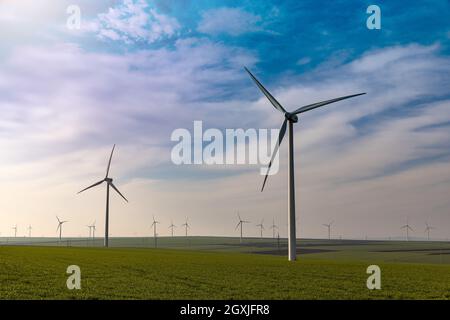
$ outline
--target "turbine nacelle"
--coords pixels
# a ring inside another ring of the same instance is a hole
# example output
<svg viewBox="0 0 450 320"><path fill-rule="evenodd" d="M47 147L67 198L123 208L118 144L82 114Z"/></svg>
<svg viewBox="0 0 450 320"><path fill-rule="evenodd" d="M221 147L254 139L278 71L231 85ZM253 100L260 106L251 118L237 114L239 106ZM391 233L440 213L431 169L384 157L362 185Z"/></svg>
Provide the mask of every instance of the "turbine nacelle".
<svg viewBox="0 0 450 320"><path fill-rule="evenodd" d="M113 179L108 177L103 180L108 183L112 183L113 181Z"/></svg>
<svg viewBox="0 0 450 320"><path fill-rule="evenodd" d="M291 122L296 123L298 122L298 116L295 114L286 112L285 115L285 119Z"/></svg>

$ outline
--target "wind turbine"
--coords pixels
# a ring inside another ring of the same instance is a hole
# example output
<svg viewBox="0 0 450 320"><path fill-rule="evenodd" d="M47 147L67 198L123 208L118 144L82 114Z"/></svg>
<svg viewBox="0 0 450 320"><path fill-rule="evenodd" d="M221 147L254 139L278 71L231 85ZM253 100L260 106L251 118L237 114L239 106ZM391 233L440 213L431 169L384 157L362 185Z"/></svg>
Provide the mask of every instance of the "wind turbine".
<svg viewBox="0 0 450 320"><path fill-rule="evenodd" d="M153 217L153 222L151 226L152 227L153 227L154 234L155 248L157 247L157 234L156 227L157 229L157 224L161 222L157 221L156 222L154 215Z"/></svg>
<svg viewBox="0 0 450 320"><path fill-rule="evenodd" d="M62 235L62 225L67 222L69 221L61 221L57 215L56 217L58 221L58 226L56 230L58 232L59 229L59 238L61 241Z"/></svg>
<svg viewBox="0 0 450 320"><path fill-rule="evenodd" d="M93 223L90 227L92 228L92 238L95 239L96 224L96 220L95 219Z"/></svg>
<svg viewBox="0 0 450 320"><path fill-rule="evenodd" d="M410 226L408 222L408 218L407 221L406 225L402 226L401 229L406 229L406 238L408 242L409 240L409 230L413 231L413 230Z"/></svg>
<svg viewBox="0 0 450 320"><path fill-rule="evenodd" d="M426 224L425 232L427 233L427 239L429 242L430 238L430 230L435 229L435 228L429 225L428 225L427 221L425 224Z"/></svg>
<svg viewBox="0 0 450 320"><path fill-rule="evenodd" d="M15 230L14 237L17 237L17 225L16 225L11 228Z"/></svg>
<svg viewBox="0 0 450 320"><path fill-rule="evenodd" d="M190 226L188 222L188 217L186 217L186 222L180 226L184 226L185 228L185 235L187 238L188 234L188 228L190 228Z"/></svg>
<svg viewBox="0 0 450 320"><path fill-rule="evenodd" d="M279 102L273 97L247 68L244 68L258 87L274 107L284 115L284 120L281 127L277 143L273 151L272 155L262 187L261 191L263 191L266 183L271 166L286 132L287 126L289 127L289 140L288 155L289 159L288 174L288 226L289 230L288 237L288 257L290 261L296 260L296 231L295 196L294 165L294 145L293 124L298 122L298 115L316 108L350 98L365 94L365 93L354 94L333 99L306 105L298 108L292 112L287 112Z"/></svg>
<svg viewBox="0 0 450 320"><path fill-rule="evenodd" d="M89 230L89 238L91 238L91 232L92 226L90 225L86 225L86 226Z"/></svg>
<svg viewBox="0 0 450 320"><path fill-rule="evenodd" d="M29 238L31 238L31 233L32 227L30 224L28 228L29 234Z"/></svg>
<svg viewBox="0 0 450 320"><path fill-rule="evenodd" d="M235 231L240 225L240 243L242 243L243 233L243 224L246 223L250 223L250 221L248 221L242 220L238 212L237 216L238 214L239 221L237 225L236 226Z"/></svg>
<svg viewBox="0 0 450 320"><path fill-rule="evenodd" d="M110 187L112 187L127 203L128 201L116 187L113 183L113 179L108 176L109 174L110 167L113 154L115 147L115 143L114 145L111 152L108 164L105 178L103 180L99 181L88 187L78 192L78 194L79 194L87 190L103 183L105 181L107 186L106 191L106 208L105 229L105 233L104 246L107 247L109 246L109 199Z"/></svg>
<svg viewBox="0 0 450 320"><path fill-rule="evenodd" d="M279 228L275 225L274 217L273 219L273 222L271 226L270 225L270 229L274 230L273 231L273 239L275 239L275 230Z"/></svg>
<svg viewBox="0 0 450 320"><path fill-rule="evenodd" d="M331 227L334 221L332 221L328 224L324 224L322 225L328 228L328 238L330 241L331 237ZM367 241L367 236L366 239Z"/></svg>
<svg viewBox="0 0 450 320"><path fill-rule="evenodd" d="M264 228L263 222L264 224L264 219L262 219L261 223L256 225L256 226L260 228L260 237L262 240L263 236L263 232Z"/></svg>
<svg viewBox="0 0 450 320"><path fill-rule="evenodd" d="M172 219L171 221L171 226L170 224L169 229L171 229L171 235L173 238L174 234L174 228L177 226L174 225Z"/></svg>

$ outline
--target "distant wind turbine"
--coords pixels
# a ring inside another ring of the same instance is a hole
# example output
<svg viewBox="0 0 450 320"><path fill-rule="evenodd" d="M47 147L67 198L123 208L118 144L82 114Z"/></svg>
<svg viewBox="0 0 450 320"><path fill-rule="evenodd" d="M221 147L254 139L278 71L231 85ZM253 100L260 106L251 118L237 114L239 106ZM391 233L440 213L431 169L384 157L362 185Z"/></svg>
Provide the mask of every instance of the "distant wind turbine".
<svg viewBox="0 0 450 320"><path fill-rule="evenodd" d="M425 224L426 224L425 232L427 233L427 239L429 242L430 238L430 232L432 229L436 229L435 228L431 226L426 222Z"/></svg>
<svg viewBox="0 0 450 320"><path fill-rule="evenodd" d="M188 222L188 217L186 217L185 223L180 226L185 227L185 235L187 238L188 234L188 230L190 227L189 223Z"/></svg>
<svg viewBox="0 0 450 320"><path fill-rule="evenodd" d="M92 238L95 239L96 224L96 221L93 221L95 222L91 225L92 229Z"/></svg>
<svg viewBox="0 0 450 320"><path fill-rule="evenodd" d="M237 230L239 226L240 228L240 243L242 243L243 235L243 224L246 223L250 223L250 221L242 220L239 214L239 212L237 215L239 220L238 224L236 226L235 230Z"/></svg>
<svg viewBox="0 0 450 320"><path fill-rule="evenodd" d="M272 229L273 233L273 239L275 239L275 230L279 228L277 227L279 226L275 225L274 217L273 220L273 222L271 226L270 225L270 229Z"/></svg>
<svg viewBox="0 0 450 320"><path fill-rule="evenodd" d="M287 124L289 128L289 140L288 155L289 159L288 174L288 227L289 231L288 236L288 259L291 261L296 260L296 225L295 202L294 162L294 145L293 124L298 122L298 115L305 112L333 103L350 98L365 94L365 93L354 94L311 104L306 105L298 108L292 112L287 112L283 107L256 78L247 68L244 68L258 87L274 107L285 116L281 127L277 143L273 151L271 160L269 163L266 176L265 176L261 191L263 191L266 183L271 166L286 132Z"/></svg>
<svg viewBox="0 0 450 320"><path fill-rule="evenodd" d="M86 225L86 226L89 230L89 240L92 236L92 226L90 225Z"/></svg>
<svg viewBox="0 0 450 320"><path fill-rule="evenodd" d="M69 222L67 221L61 221L57 215L56 217L58 221L58 225L56 231L58 232L59 229L59 238L61 241L62 235L62 227L64 223Z"/></svg>
<svg viewBox="0 0 450 320"><path fill-rule="evenodd" d="M31 238L31 235L32 227L30 224L28 228L29 234L29 238Z"/></svg>
<svg viewBox="0 0 450 320"><path fill-rule="evenodd" d="M157 246L157 224L161 223L160 222L155 220L155 218L153 215L153 222L151 226L152 227L153 227L154 235L155 249Z"/></svg>
<svg viewBox="0 0 450 320"><path fill-rule="evenodd" d="M78 192L78 194L79 194L87 190L103 183L104 182L106 182L107 187L106 198L106 208L105 229L105 233L104 246L107 247L109 246L109 199L110 187L112 187L127 203L128 201L116 187L113 183L113 179L108 176L109 174L110 167L113 154L115 147L115 143L114 145L111 152L108 164L105 178L103 180L99 181L88 187Z"/></svg>
<svg viewBox="0 0 450 320"><path fill-rule="evenodd" d="M330 241L331 237L331 227L334 221L332 221L328 224L324 224L322 225L328 228L328 238Z"/></svg>
<svg viewBox="0 0 450 320"><path fill-rule="evenodd" d="M16 225L11 228L15 230L14 235L14 237L17 237L17 225Z"/></svg>
<svg viewBox="0 0 450 320"><path fill-rule="evenodd" d="M402 226L401 229L406 229L406 240L409 241L409 230L413 231L413 230L409 224L408 222L408 218L406 224L407 225Z"/></svg>
<svg viewBox="0 0 450 320"><path fill-rule="evenodd" d="M174 228L176 228L175 224L174 226L172 219L171 221L171 225L170 223L169 229L171 229L171 236L174 237Z"/></svg>
<svg viewBox="0 0 450 320"><path fill-rule="evenodd" d="M264 228L263 222L264 224L264 219L262 219L261 223L256 225L256 226L260 228L260 237L262 240L263 236L263 232Z"/></svg>

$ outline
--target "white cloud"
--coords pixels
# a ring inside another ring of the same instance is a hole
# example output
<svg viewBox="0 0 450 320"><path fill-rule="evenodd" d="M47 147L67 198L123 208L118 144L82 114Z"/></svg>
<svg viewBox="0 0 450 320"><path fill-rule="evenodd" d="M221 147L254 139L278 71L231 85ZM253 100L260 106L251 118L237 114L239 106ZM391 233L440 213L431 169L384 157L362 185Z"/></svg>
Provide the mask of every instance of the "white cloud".
<svg viewBox="0 0 450 320"><path fill-rule="evenodd" d="M144 42L151 43L164 38L169 38L174 36L181 27L175 18L159 13L148 5L144 0L125 0L123 4L111 8L105 13L98 14L96 19L86 24L86 30L95 32L101 38L116 41L123 41L127 43L136 42Z"/></svg>
<svg viewBox="0 0 450 320"><path fill-rule="evenodd" d="M202 13L202 19L199 24L197 30L203 33L215 35L223 33L232 35L233 36L237 36L246 33L258 31L262 30L261 23L261 17L245 11L240 8L233 8L223 7L221 8L208 10Z"/></svg>
<svg viewBox="0 0 450 320"><path fill-rule="evenodd" d="M305 65L311 62L311 58L307 57L302 57L304 58L300 58L297 62L296 64L299 65Z"/></svg>

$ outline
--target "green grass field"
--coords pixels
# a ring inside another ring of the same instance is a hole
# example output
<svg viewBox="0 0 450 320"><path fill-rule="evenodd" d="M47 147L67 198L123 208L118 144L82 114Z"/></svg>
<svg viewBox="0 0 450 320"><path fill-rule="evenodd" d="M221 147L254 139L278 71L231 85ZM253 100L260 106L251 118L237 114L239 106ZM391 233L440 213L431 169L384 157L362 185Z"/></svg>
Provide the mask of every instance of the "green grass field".
<svg viewBox="0 0 450 320"><path fill-rule="evenodd" d="M334 240L300 240L298 261L289 263L284 254L286 244L284 239L280 248L270 239L247 239L242 245L234 238L195 237L187 239L181 238L160 238L157 250L152 239L140 238L128 238L114 239L110 242L118 247L106 249L93 246L102 243L90 243L91 247L81 247L82 243L74 239L56 242L51 246L41 246L43 239L34 239L33 246L12 245L0 246L0 299L7 299L450 299L450 244L441 242L397 242ZM366 267L372 264L380 266L382 274L382 290L368 290L366 286ZM81 268L82 290L68 290L66 286L66 268L70 265L77 265ZM132 246L141 248L127 248Z"/></svg>

